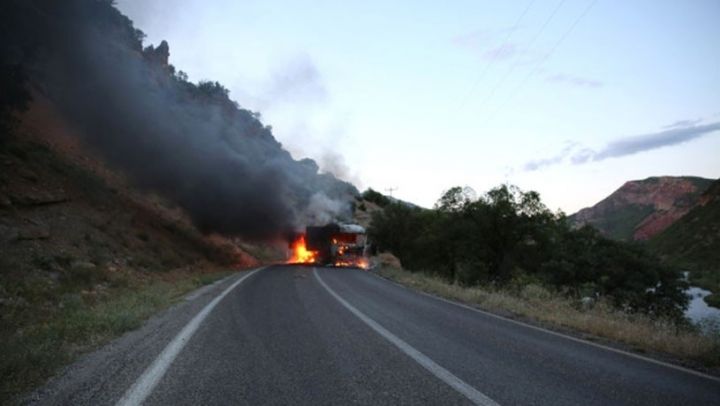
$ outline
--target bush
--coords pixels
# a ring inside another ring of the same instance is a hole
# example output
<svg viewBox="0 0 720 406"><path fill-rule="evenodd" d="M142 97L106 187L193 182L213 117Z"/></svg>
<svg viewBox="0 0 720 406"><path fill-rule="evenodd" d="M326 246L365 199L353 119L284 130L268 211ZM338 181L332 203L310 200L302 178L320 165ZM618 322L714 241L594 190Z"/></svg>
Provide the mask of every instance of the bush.
<svg viewBox="0 0 720 406"><path fill-rule="evenodd" d="M390 199L386 196L370 188L364 192L363 191L362 198L365 200L376 204L381 207L385 207L391 203Z"/></svg>

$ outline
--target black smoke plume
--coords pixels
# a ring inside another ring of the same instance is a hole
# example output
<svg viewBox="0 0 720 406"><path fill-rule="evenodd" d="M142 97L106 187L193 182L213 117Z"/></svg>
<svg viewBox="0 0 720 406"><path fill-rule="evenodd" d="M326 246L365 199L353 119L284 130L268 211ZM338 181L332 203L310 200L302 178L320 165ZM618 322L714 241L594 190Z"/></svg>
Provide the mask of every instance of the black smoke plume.
<svg viewBox="0 0 720 406"><path fill-rule="evenodd" d="M138 187L156 192L170 199L186 210L200 229L258 239L277 237L314 219L347 215L352 195L358 194L355 187L328 174L319 174L317 165L311 160L295 161L272 136L271 128L262 124L258 114L241 108L228 97L228 91L217 82L189 83L184 75L168 63L169 45L164 42L157 46L143 48L142 33L134 28L131 21L112 6L110 1L87 0L55 1L14 1L10 9L18 18L32 23L26 30L33 30L31 44L23 45L35 52L14 52L13 56L27 66L36 87L56 104L66 118L79 129L86 142L104 156L108 162L126 173ZM21 39L26 33L12 32Z"/></svg>

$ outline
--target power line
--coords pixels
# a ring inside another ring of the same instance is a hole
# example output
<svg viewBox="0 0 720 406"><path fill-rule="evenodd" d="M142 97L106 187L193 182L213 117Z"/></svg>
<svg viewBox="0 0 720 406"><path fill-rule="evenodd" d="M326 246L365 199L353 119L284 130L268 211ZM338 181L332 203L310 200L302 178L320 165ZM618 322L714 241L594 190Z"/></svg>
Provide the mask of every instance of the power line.
<svg viewBox="0 0 720 406"><path fill-rule="evenodd" d="M390 197L393 197L393 192L399 189L399 187L395 186L397 187L391 187L384 189L388 193Z"/></svg>
<svg viewBox="0 0 720 406"><path fill-rule="evenodd" d="M491 67L495 61L495 59L490 59L483 70L478 76L470 88L467 94L459 106L458 110L461 110L466 104L474 92L475 89L480 82L484 77ZM505 38L501 43L500 48L504 48L507 44L512 35L517 29L520 23L529 10L536 0L531 0L523 11L510 30Z"/></svg>
<svg viewBox="0 0 720 406"><path fill-rule="evenodd" d="M576 27L579 23L588 13L598 0L592 0L570 26L559 38L547 54L537 62L537 63L533 68L514 89L504 101L504 102L499 105L488 118L484 124L487 124L495 113L500 110L502 106L506 105L518 92L526 83L539 69L542 65L555 51Z"/></svg>
<svg viewBox="0 0 720 406"><path fill-rule="evenodd" d="M527 45L527 48L530 49L537 39L542 35L544 31L560 9L567 0L561 0L554 9L553 11L545 21L539 30ZM513 73L518 64L513 64L503 77L499 80L485 99L481 106L481 107L485 107L492 98L496 92L510 75Z"/></svg>

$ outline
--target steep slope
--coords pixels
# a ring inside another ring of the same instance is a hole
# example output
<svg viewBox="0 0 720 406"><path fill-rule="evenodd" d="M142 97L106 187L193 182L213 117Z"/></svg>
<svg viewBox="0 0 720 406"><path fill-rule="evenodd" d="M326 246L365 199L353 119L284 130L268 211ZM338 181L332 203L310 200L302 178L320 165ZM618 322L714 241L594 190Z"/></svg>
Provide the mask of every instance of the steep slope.
<svg viewBox="0 0 720 406"><path fill-rule="evenodd" d="M623 186L592 207L582 209L569 218L577 225L588 224L592 225L609 237L621 240L646 240L659 233L686 214L698 201L700 196L712 182L712 180L698 177L674 177L664 176L626 182Z"/></svg>
<svg viewBox="0 0 720 406"><path fill-rule="evenodd" d="M259 253L268 249L243 244L246 249L224 237L203 235L176 206L154 195L141 193L129 187L123 176L111 170L85 150L49 103L36 100L27 113L20 117L21 127L0 136L0 341L3 347L0 362L0 404L8 402L16 395L42 382L58 368L78 355L128 330L136 328L148 316L177 300L185 292L227 274L227 270L251 266L259 262L248 250Z"/></svg>
<svg viewBox="0 0 720 406"><path fill-rule="evenodd" d="M0 46L0 251L0 405L10 402L16 395L43 381L74 357L140 325L147 317L180 299L185 292L227 274L232 269L249 267L283 252L252 237L282 237L282 231L309 212L318 191L328 199L345 200L357 192L353 186L321 173L312 160L295 161L254 113L240 108L228 96L228 91L216 82L190 83L168 63L168 44L142 48L142 34L107 1L75 0L64 2L30 0L0 4L0 25L5 36ZM6 90L13 84L17 94Z"/></svg>
<svg viewBox="0 0 720 406"><path fill-rule="evenodd" d="M79 0L63 1L29 0L1 5L0 22L7 37L0 45L0 66L15 65L35 91L53 102L61 114L78 132L78 136L113 168L119 170L139 189L155 193L182 208L201 231L243 236L255 240L272 240L307 224L329 218L351 215L351 202L358 191L353 185L318 171L318 165L310 159L295 160L275 138L271 127L262 122L260 113L245 109L229 97L229 90L219 83L211 81L189 82L187 75L169 63L171 49L165 40L156 45L143 44L144 34L113 6L111 1Z"/></svg>
<svg viewBox="0 0 720 406"><path fill-rule="evenodd" d="M716 180L712 184L700 198L697 205L682 218L649 241L649 246L667 262L691 271L690 278L692 282L716 293L720 292L720 180ZM717 304L720 305L720 299Z"/></svg>

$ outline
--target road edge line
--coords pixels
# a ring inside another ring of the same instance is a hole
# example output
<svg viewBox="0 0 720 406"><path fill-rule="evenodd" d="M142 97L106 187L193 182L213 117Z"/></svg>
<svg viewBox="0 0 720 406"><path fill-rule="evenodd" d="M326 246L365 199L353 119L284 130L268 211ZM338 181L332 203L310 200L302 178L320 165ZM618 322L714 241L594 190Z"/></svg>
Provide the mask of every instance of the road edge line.
<svg viewBox="0 0 720 406"><path fill-rule="evenodd" d="M316 268L313 268L313 274L322 287L342 305L377 333L390 342L408 356L427 370L437 378L447 384L472 402L477 405L490 406L499 406L499 404L481 392L459 378L446 369L436 363L424 354L407 343L386 329L346 301L327 285L319 275Z"/></svg>
<svg viewBox="0 0 720 406"><path fill-rule="evenodd" d="M466 304L448 299L426 292L415 289L404 285L398 282L370 272L369 273L380 279L393 284L410 291L453 305L488 316L501 320L563 338L573 341L627 356L633 358L693 375L717 382L720 382L720 377L715 376L682 366L663 361L609 346L572 336L545 328L503 316Z"/></svg>
<svg viewBox="0 0 720 406"><path fill-rule="evenodd" d="M185 325L181 331L167 344L163 350L124 394L117 402L115 406L133 406L142 404L146 398L150 395L165 373L180 352L198 329L201 324L219 302L229 293L235 288L255 273L266 267L262 267L249 272L237 280L209 303Z"/></svg>

